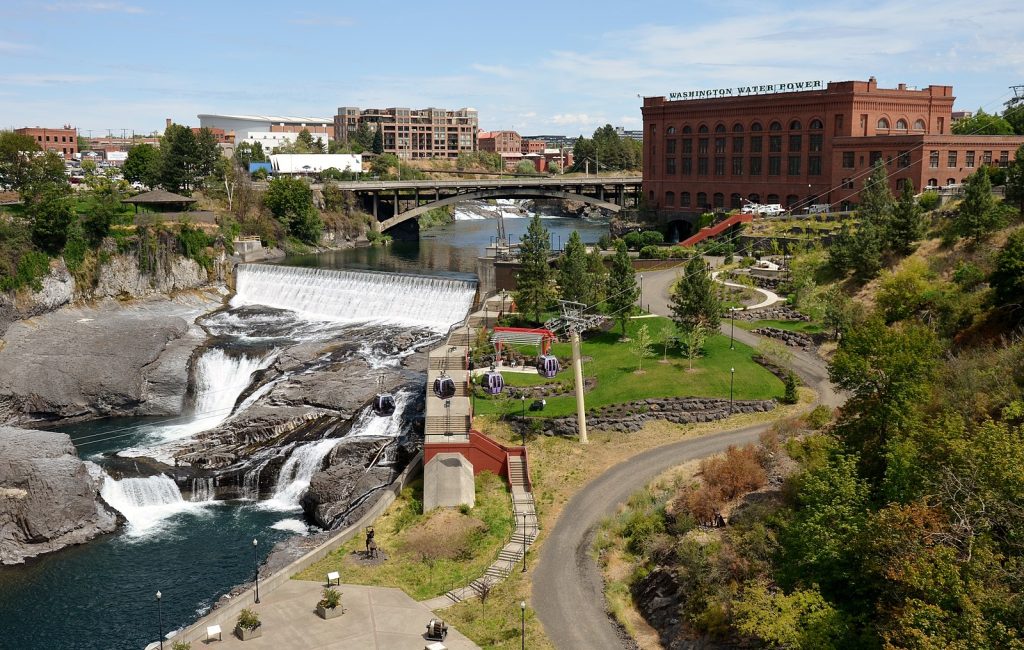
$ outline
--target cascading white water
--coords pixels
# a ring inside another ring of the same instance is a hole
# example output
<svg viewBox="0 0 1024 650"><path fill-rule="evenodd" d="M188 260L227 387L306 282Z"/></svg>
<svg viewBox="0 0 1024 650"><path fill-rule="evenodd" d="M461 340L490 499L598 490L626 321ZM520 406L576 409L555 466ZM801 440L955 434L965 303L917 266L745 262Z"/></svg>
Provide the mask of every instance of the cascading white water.
<svg viewBox="0 0 1024 650"><path fill-rule="evenodd" d="M404 426L403 413L413 398L413 392L406 390L399 390L394 394L395 402L395 410L392 416L386 417L377 416L370 407L365 408L360 414L350 430L349 436L377 436L396 437L400 435Z"/></svg>
<svg viewBox="0 0 1024 650"><path fill-rule="evenodd" d="M213 500L215 495L213 478L194 478L192 481L192 489L190 501L195 502L205 502Z"/></svg>
<svg viewBox="0 0 1024 650"><path fill-rule="evenodd" d="M101 495L106 502L121 513L129 521L128 534L138 536L150 531L166 518L183 511L195 508L198 504L185 502L175 481L164 475L116 480L104 473Z"/></svg>
<svg viewBox="0 0 1024 650"><path fill-rule="evenodd" d="M244 263L237 268L236 296L232 300L232 306L255 304L294 311L314 318L350 322L378 322L424 327L445 332L452 324L461 320L471 306L475 290L475 282L444 278L361 271L347 271Z"/></svg>
<svg viewBox="0 0 1024 650"><path fill-rule="evenodd" d="M274 510L287 510L299 508L301 498L307 489L313 476L321 467L325 458L341 440L340 438L332 438L296 446L281 468L273 496L270 500L260 503L261 507Z"/></svg>

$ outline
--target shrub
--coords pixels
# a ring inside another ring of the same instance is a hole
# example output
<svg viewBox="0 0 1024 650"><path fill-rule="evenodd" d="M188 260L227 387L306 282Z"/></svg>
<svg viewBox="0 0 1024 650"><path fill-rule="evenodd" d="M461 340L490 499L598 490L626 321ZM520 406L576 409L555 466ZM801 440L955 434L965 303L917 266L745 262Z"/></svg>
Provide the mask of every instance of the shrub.
<svg viewBox="0 0 1024 650"><path fill-rule="evenodd" d="M321 598L317 605L319 607L326 609L336 609L341 603L341 592L331 587L327 587L322 590Z"/></svg>
<svg viewBox="0 0 1024 650"><path fill-rule="evenodd" d="M662 233L658 231L644 231L640 234L642 246L649 246L658 245L664 243L664 237Z"/></svg>
<svg viewBox="0 0 1024 650"><path fill-rule="evenodd" d="M758 489L766 483L766 475L759 462L757 450L752 444L739 448L731 445L723 456L702 460L700 467L705 483L711 490L716 491L726 500L731 500L745 493Z"/></svg>
<svg viewBox="0 0 1024 650"><path fill-rule="evenodd" d="M248 630L254 630L261 626L261 622L258 615L252 609L246 608L239 613L237 620L237 627Z"/></svg>
<svg viewBox="0 0 1024 650"><path fill-rule="evenodd" d="M597 241L597 247L603 251L608 250L612 247L612 241L609 235L605 234L602 234Z"/></svg>
<svg viewBox="0 0 1024 650"><path fill-rule="evenodd" d="M638 250L643 244L643 239L640 232L633 231L626 234L623 239L628 249L633 250Z"/></svg>
<svg viewBox="0 0 1024 650"><path fill-rule="evenodd" d="M940 197L938 193L934 191L926 191L920 195L918 199L918 204L924 212L928 212L936 209L939 205L940 201Z"/></svg>
<svg viewBox="0 0 1024 650"><path fill-rule="evenodd" d="M194 227L187 223L182 223L180 229L177 239L185 256L196 261L203 266L208 269L212 267L212 259L206 254L205 249L212 244L212 239L200 228Z"/></svg>
<svg viewBox="0 0 1024 650"><path fill-rule="evenodd" d="M787 404L793 404L797 403L799 399L797 391L798 382L793 372L789 372L786 376L784 384L785 384L785 390L782 401Z"/></svg>
<svg viewBox="0 0 1024 650"><path fill-rule="evenodd" d="M23 253L17 263L15 273L10 276L0 276L0 290L10 290L28 286L34 291L38 291L42 289L41 279L49 273L49 257L44 253L37 251L31 250Z"/></svg>
<svg viewBox="0 0 1024 650"><path fill-rule="evenodd" d="M174 650L191 650L191 643L183 641L174 641L171 647Z"/></svg>
<svg viewBox="0 0 1024 650"><path fill-rule="evenodd" d="M827 425L832 419L832 410L824 405L819 405L812 410L805 418L808 427L815 429L820 429Z"/></svg>
<svg viewBox="0 0 1024 650"><path fill-rule="evenodd" d="M683 494L677 504L677 508L687 511L699 525L713 525L716 517L720 511L725 500L720 491L705 485L693 487Z"/></svg>
<svg viewBox="0 0 1024 650"><path fill-rule="evenodd" d="M954 282L964 291L972 291L985 281L985 274L983 270L976 265L970 262L960 262L954 272L953 277Z"/></svg>
<svg viewBox="0 0 1024 650"><path fill-rule="evenodd" d="M649 245L641 248L638 256L643 259L667 259L669 255L669 251L667 249L653 245Z"/></svg>

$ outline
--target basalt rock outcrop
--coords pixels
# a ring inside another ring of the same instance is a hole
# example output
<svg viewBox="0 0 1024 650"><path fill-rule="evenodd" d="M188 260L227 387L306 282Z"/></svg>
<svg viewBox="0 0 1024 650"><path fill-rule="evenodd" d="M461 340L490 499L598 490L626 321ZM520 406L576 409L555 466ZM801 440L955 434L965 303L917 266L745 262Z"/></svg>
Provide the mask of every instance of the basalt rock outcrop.
<svg viewBox="0 0 1024 650"><path fill-rule="evenodd" d="M0 564L16 564L38 555L85 542L99 535L114 531L118 524L118 515L98 497L99 480L90 473L88 464L77 457L69 437L65 434L0 426Z"/></svg>
<svg viewBox="0 0 1024 650"><path fill-rule="evenodd" d="M743 310L735 312L735 316L736 320L752 321L761 320L773 320L807 322L810 321L810 317L797 311L790 307L785 305L769 307L753 310Z"/></svg>
<svg viewBox="0 0 1024 650"><path fill-rule="evenodd" d="M815 348L815 341L809 336L805 334L777 328L765 327L753 329L752 333L776 339L788 346L808 350Z"/></svg>

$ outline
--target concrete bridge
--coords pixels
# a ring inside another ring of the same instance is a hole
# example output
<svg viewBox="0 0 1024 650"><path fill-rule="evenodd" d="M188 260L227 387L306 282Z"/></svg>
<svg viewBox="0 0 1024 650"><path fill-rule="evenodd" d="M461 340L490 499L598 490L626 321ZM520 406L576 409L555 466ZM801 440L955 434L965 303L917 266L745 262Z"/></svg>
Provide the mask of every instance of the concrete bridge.
<svg viewBox="0 0 1024 650"><path fill-rule="evenodd" d="M636 204L639 200L642 179L638 176L571 177L554 176L550 177L524 177L493 179L421 180L401 181L353 181L336 183L339 189L355 193L375 218L380 232L386 231L436 208L467 200L531 198L565 199L579 201L618 213L623 207Z"/></svg>

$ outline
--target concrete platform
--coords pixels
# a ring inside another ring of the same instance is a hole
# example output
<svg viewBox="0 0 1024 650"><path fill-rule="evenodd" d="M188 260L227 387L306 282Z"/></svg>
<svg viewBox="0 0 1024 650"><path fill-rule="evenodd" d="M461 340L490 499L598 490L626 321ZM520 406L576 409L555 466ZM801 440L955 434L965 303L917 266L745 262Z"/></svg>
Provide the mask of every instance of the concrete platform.
<svg viewBox="0 0 1024 650"><path fill-rule="evenodd" d="M414 600L399 589L345 584L337 587L342 593L343 615L330 620L323 620L314 611L324 583L292 580L263 597L260 604L251 606L261 617L263 633L260 638L242 642L233 635L234 620L216 621L216 612L210 616L211 623L219 623L223 630L223 641L195 642L192 648L236 648L240 650L301 649L422 650L429 642L424 635L427 622L435 616L427 606ZM480 648L451 626L444 645L451 650L469 650Z"/></svg>
<svg viewBox="0 0 1024 650"><path fill-rule="evenodd" d="M439 453L430 459L424 467L424 484L423 503L424 513L439 507L457 507L463 503L471 507L475 506L475 485L473 464L461 453Z"/></svg>

